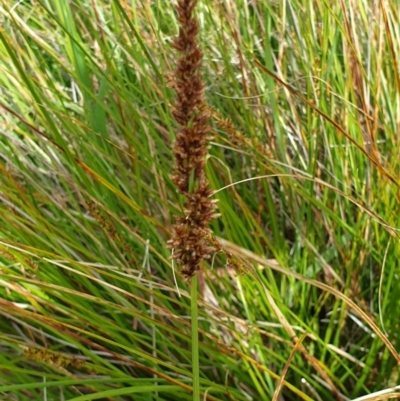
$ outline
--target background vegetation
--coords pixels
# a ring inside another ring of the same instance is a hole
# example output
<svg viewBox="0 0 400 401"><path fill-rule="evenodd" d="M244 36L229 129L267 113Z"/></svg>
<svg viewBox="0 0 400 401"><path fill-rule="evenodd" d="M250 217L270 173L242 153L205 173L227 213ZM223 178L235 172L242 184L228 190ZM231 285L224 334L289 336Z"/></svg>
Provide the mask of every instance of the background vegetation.
<svg viewBox="0 0 400 401"><path fill-rule="evenodd" d="M226 254L216 254L201 276L198 301L200 392L203 400L371 400L397 398L399 351L399 218L400 82L399 75L400 25L397 1L331 0L254 1L202 0L196 8L204 57L203 75L214 134L206 169L221 215L211 226L226 251L243 264L240 271L225 268ZM173 162L172 147L177 127L170 111L175 97L171 84L177 56L170 44L178 29L172 2L159 0L2 0L0 7L0 395L1 400L192 400L191 310L189 288L171 263L167 242L175 215L182 215L181 201L170 178Z"/></svg>

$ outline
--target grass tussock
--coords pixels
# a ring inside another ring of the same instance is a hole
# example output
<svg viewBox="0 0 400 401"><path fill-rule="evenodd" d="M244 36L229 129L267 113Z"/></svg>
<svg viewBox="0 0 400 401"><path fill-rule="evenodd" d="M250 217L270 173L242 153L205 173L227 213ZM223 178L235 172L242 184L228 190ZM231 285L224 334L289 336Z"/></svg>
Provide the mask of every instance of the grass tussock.
<svg viewBox="0 0 400 401"><path fill-rule="evenodd" d="M132 1L33 0L21 2L2 0L0 8L0 400L237 400L294 401L399 399L399 193L399 104L400 84L398 71L399 17L395 2L248 1Z"/></svg>

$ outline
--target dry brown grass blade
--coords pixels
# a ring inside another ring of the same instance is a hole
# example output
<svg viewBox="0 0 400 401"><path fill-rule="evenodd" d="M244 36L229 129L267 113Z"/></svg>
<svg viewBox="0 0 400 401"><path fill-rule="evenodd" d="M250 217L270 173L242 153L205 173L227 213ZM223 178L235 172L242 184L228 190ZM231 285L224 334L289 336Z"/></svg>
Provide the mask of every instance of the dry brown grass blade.
<svg viewBox="0 0 400 401"><path fill-rule="evenodd" d="M283 370L281 376L278 381L277 386L274 393L271 401L278 401L279 394L283 384L284 379L296 352L297 352L300 346L304 340L307 336L307 333L303 333L303 334L296 342L291 352L287 361L286 362Z"/></svg>
<svg viewBox="0 0 400 401"><path fill-rule="evenodd" d="M393 38L391 33L390 24L389 19L388 21L387 9L389 5L385 5L383 0L380 0L379 2L385 26L385 31L387 35L388 42L391 56L391 63L392 61L394 67L393 70L397 72L398 70L397 57L395 48L393 42L394 44ZM397 87L397 91L400 92L400 77L398 73L394 73Z"/></svg>
<svg viewBox="0 0 400 401"><path fill-rule="evenodd" d="M0 103L0 107L2 108L7 112L16 118L28 128L40 136L44 138L50 142L58 149L65 153L65 149L64 149L47 135L45 134L28 122L21 116L6 105L2 103Z"/></svg>
<svg viewBox="0 0 400 401"><path fill-rule="evenodd" d="M373 318L364 311L353 301L336 289L332 288L325 284L306 277L301 274L282 267L275 263L272 263L266 259L257 255L250 251L219 237L218 240L225 249L234 255L246 260L251 261L283 274L297 279L320 289L331 294L337 298L343 301L359 315L371 329L381 340L400 366L400 355L396 350L385 334L381 331L374 321Z"/></svg>

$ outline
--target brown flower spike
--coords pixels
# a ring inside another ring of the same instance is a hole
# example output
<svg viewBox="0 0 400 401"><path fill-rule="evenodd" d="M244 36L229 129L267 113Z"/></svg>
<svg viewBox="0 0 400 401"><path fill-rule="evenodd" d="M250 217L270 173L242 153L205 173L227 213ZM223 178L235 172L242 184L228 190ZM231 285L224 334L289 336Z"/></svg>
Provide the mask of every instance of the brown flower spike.
<svg viewBox="0 0 400 401"><path fill-rule="evenodd" d="M203 99L204 87L200 72L203 55L196 40L199 31L198 24L193 14L197 0L178 0L176 8L180 27L179 34L173 42L173 46L180 54L177 63L173 84L177 96L174 107L173 115L179 125L174 150L175 161L173 179L179 193L186 196L184 217L177 217L168 246L173 250L173 257L178 263L181 268L181 273L186 280L190 280L200 269L201 261L209 258L216 249L210 240L211 233L208 227L211 219L215 217L216 202L210 199L212 191L209 187L205 172L205 165L210 137L210 129L207 123L209 115Z"/></svg>

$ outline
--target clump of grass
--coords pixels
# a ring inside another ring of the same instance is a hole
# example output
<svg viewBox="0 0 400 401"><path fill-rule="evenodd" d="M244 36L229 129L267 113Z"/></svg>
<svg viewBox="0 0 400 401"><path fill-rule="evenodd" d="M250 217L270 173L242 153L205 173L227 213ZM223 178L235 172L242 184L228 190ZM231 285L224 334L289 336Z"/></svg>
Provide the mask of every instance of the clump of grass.
<svg viewBox="0 0 400 401"><path fill-rule="evenodd" d="M398 160L399 93L396 46L399 41L399 14L395 2L288 2L210 1L188 2L180 18L171 2L84 0L24 1L2 0L0 8L0 399L52 399L177 400L281 400L381 399L397 396L399 332ZM200 224L198 253L191 259L182 242L175 243L176 259L192 286L189 293L180 274L175 282L171 267L169 239L177 236L176 227L183 223L182 233L197 243L185 218L190 210L192 224ZM189 53L180 54L181 69L175 72L175 93L163 77L177 65L173 38L183 24L192 24L192 30L180 32L186 38L196 32ZM197 221L203 209L189 197L203 190L208 222ZM200 264L213 266L201 276L202 295L197 297L197 281ZM238 271L256 269L260 282L251 275L236 275L226 264ZM219 219L210 219L217 212L208 200L218 199ZM199 254L214 256L206 264L195 258ZM189 11L196 15L197 26L194 30ZM200 131L198 153L192 152ZM195 56L193 66L184 61ZM169 228L176 215L174 232Z"/></svg>

